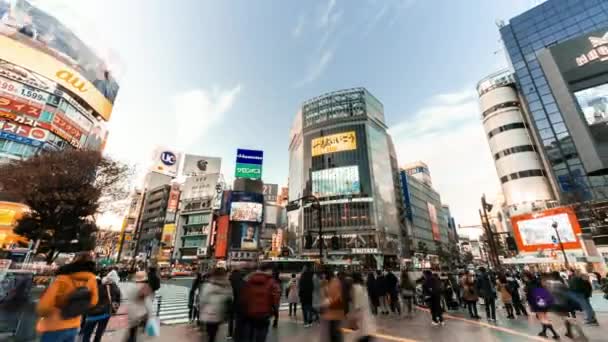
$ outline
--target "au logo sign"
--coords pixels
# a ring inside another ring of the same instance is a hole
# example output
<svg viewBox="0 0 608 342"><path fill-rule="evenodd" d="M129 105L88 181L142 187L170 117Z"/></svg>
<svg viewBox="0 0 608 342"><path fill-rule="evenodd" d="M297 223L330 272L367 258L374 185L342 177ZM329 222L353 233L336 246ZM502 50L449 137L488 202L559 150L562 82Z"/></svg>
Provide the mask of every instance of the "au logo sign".
<svg viewBox="0 0 608 342"><path fill-rule="evenodd" d="M81 92L85 92L89 89L86 89L85 82L82 80L76 75L66 70L61 70L56 73L57 77L67 82L73 86L73 87Z"/></svg>

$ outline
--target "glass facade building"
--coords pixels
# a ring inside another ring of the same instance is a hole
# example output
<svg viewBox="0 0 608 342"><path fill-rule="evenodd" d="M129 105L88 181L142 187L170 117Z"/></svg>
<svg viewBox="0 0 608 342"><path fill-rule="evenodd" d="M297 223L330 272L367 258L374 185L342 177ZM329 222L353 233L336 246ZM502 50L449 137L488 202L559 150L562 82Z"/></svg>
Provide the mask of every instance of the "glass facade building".
<svg viewBox="0 0 608 342"><path fill-rule="evenodd" d="M519 88L525 101L527 120L547 168L547 174L558 200L563 204L606 201L608 192L608 177L591 168L588 155L600 148L580 142L589 140L590 132L587 128L578 130L578 122L573 121L574 116L582 116L581 106L576 105L569 107L563 104L575 98L574 90L571 83L565 87L567 91L559 92L557 79L563 80L568 77L557 69L553 70L555 49L560 47L564 43L584 36L598 30L604 32L608 31L608 2L599 0L549 0L522 14L511 19L508 24L500 27L500 33ZM590 223L585 213L578 212L584 232L591 232Z"/></svg>
<svg viewBox="0 0 608 342"><path fill-rule="evenodd" d="M329 257L339 258L344 255L361 254L363 261L372 260L371 255L376 257L395 256L401 253L402 231L399 215L400 202L398 173L394 148L385 124L382 104L364 88L355 88L328 93L305 102L295 120L291 132L290 157L289 199L293 200L305 195L315 195L321 202L321 222L324 236L319 240L317 212L310 205L288 214L288 228L298 236L298 249L304 254L315 254L320 243L327 247ZM304 248L304 237L310 233L314 239L311 251Z"/></svg>

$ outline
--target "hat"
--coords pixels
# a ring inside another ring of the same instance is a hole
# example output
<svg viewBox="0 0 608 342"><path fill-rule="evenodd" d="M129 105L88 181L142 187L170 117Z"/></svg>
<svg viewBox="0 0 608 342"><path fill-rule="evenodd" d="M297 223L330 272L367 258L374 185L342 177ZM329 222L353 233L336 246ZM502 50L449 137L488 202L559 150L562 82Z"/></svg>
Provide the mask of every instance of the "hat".
<svg viewBox="0 0 608 342"><path fill-rule="evenodd" d="M137 271L135 275L135 282L145 282L148 280L147 275L148 274L144 271Z"/></svg>

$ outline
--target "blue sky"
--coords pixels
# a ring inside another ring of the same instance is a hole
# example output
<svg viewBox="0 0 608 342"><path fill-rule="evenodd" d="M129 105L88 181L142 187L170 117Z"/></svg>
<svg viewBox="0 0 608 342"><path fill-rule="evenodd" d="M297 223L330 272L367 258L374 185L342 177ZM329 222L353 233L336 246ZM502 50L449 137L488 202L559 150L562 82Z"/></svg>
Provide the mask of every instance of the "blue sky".
<svg viewBox="0 0 608 342"><path fill-rule="evenodd" d="M384 103L386 121L394 138L400 164L422 159L429 164L435 187L442 193L443 201L450 205L458 223L478 224L477 209L479 195L484 191L491 197L500 189L480 121L474 88L480 78L506 65L500 43L496 19L507 20L539 2L530 0L491 1L479 0L406 0L396 0L240 1L165 1L111 0L87 1L43 0L36 3L55 14L94 45L109 47L116 52L115 62L121 66L121 88L114 108L107 151L110 155L144 166L156 145L168 146L192 153L223 157L223 172L228 180L232 179L236 147L263 149L265 153L264 181L286 185L288 172L288 132L299 106L304 100L332 90L364 86Z"/></svg>

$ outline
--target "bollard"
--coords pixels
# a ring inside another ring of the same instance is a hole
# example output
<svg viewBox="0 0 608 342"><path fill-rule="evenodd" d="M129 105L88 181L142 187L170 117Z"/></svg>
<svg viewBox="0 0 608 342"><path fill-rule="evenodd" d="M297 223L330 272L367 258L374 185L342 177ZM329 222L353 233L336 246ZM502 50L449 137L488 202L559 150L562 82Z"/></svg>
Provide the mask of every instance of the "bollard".
<svg viewBox="0 0 608 342"><path fill-rule="evenodd" d="M158 298L157 307L157 311L156 316L159 317L160 315L162 299L162 296L159 296Z"/></svg>

